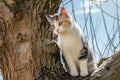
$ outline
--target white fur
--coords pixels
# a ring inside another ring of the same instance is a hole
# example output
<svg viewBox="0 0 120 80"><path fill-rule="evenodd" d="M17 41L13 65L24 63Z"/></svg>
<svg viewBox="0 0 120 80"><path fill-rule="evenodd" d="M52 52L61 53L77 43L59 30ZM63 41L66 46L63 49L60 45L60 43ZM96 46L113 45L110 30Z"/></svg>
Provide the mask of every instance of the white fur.
<svg viewBox="0 0 120 80"><path fill-rule="evenodd" d="M65 58L68 65L70 69L70 74L73 76L78 76L78 72L79 73L77 69L78 66L80 70L80 75L83 76L87 76L89 73L90 72L95 70L97 66L96 65L95 61L94 60L89 63L88 63L87 59L83 60L79 60L80 54L80 49L81 51L83 47L82 47L83 45L81 39L82 35L84 38L84 35L80 27L74 22L73 25L74 26L69 29L66 29L68 30L64 33L59 33L58 38L58 44L63 51L63 55ZM63 27L64 29L64 26Z"/></svg>
<svg viewBox="0 0 120 80"><path fill-rule="evenodd" d="M70 74L73 76L78 76L78 72L79 73L77 69L77 67L78 65L81 71L80 75L83 76L89 75L88 74L87 63L87 59L84 61L80 61L78 60L80 56L80 50L82 50L82 48L83 44L82 46L81 36L84 36L82 31L78 25L74 22L74 27L73 27L67 31L65 32L67 33L59 34L59 37L58 42L59 46L61 46L64 52L63 53L63 54L70 69ZM77 66L75 65L78 64Z"/></svg>
<svg viewBox="0 0 120 80"><path fill-rule="evenodd" d="M67 63L70 70L70 74L73 76L78 76L79 72L81 76L87 76L89 72L91 72L95 70L97 66L96 65L95 60L94 62L94 58L93 59L91 62L88 62L87 59L79 60L80 55L81 56L80 52L83 48L82 37L85 37L81 29L78 25L71 17L69 13L67 11L67 18L63 13L61 17L61 15L58 16L60 16L58 20L54 20L54 23L52 20L52 25L53 23L55 27L54 32L54 33L58 35L57 44L59 47L63 52L63 53L60 52L60 55L62 59L62 57L62 55L63 55ZM66 71L65 66L65 65L63 61L61 58L61 62L62 62L64 68ZM63 22L63 24L61 25L58 24L61 22ZM52 19L48 19L49 22ZM93 54L92 57L95 57L94 56ZM93 49L91 48L90 48L91 50ZM80 73L79 71L80 68Z"/></svg>
<svg viewBox="0 0 120 80"><path fill-rule="evenodd" d="M80 62L79 66L80 64L80 68L81 72L80 75L83 76L87 76L89 73L88 72L87 59L83 60L78 61Z"/></svg>

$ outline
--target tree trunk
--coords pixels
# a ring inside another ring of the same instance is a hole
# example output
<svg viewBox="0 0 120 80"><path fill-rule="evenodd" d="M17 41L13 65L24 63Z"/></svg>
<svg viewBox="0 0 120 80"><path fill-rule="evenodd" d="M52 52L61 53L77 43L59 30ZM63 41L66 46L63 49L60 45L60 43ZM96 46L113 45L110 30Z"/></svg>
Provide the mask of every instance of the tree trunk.
<svg viewBox="0 0 120 80"><path fill-rule="evenodd" d="M95 80L119 80L118 76L116 79L115 78L115 77L120 75L120 66L119 59L120 53L116 54L118 56L114 56L108 59L107 62L102 69L102 67L98 68L98 72L92 76L90 76L85 78L77 77L73 77L68 74L70 73L66 73L62 67L59 60L59 49L58 49L56 44L52 42L53 37L51 32L50 30L50 26L45 17L45 14L52 14L56 12L58 10L61 0L3 0L4 4L0 3L0 67L2 71L4 80L80 80L80 79L84 80L88 79ZM99 70L99 69L101 69L103 70Z"/></svg>
<svg viewBox="0 0 120 80"><path fill-rule="evenodd" d="M1 67L3 74L3 76L4 80L37 80L41 79L46 80L51 77L55 73L54 71L60 70L56 67L60 64L58 60L59 60L59 52L57 46L56 48L56 44L50 42L51 39L52 41L52 35L50 29L50 27L45 17L45 14L51 14L57 11L59 7L61 0L3 0L4 4L1 3L0 8L0 53Z"/></svg>

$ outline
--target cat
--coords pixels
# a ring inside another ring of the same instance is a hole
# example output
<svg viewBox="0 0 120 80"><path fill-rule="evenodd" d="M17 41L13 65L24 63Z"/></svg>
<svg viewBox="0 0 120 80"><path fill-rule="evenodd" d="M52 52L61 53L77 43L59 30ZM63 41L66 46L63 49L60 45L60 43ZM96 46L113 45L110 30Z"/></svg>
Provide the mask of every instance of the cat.
<svg viewBox="0 0 120 80"><path fill-rule="evenodd" d="M71 76L82 76L84 77L88 75L94 71L96 70L97 66L95 59L95 55L91 46L87 38L84 34L81 28L80 27L74 20L68 11L65 7L62 7L61 11L59 11L61 12L53 15L46 15L46 17L49 23L54 26L54 30L53 33L57 35L58 35L57 42L57 44L60 49L60 55L61 61L63 65L63 68L70 73Z"/></svg>

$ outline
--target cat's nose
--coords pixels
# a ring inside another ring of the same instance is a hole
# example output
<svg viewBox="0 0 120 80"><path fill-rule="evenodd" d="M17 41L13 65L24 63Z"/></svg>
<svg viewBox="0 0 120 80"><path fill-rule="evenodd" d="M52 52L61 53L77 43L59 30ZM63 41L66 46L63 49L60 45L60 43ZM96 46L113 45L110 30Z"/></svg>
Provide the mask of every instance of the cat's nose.
<svg viewBox="0 0 120 80"><path fill-rule="evenodd" d="M59 29L56 29L57 34L59 31Z"/></svg>

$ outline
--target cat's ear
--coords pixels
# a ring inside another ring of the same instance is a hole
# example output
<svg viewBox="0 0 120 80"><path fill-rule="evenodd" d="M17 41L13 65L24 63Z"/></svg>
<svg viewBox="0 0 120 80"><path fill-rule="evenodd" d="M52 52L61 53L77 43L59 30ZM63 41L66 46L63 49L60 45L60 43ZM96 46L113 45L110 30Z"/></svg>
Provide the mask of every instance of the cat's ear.
<svg viewBox="0 0 120 80"><path fill-rule="evenodd" d="M45 16L47 19L49 23L53 23L53 16L51 15L45 15Z"/></svg>
<svg viewBox="0 0 120 80"><path fill-rule="evenodd" d="M62 7L60 14L62 15L66 15L64 16L69 17L69 13L65 7Z"/></svg>

